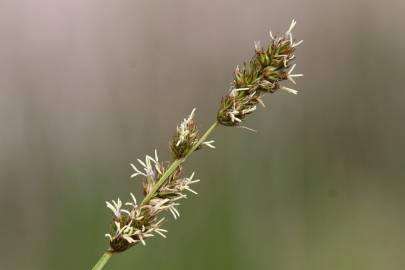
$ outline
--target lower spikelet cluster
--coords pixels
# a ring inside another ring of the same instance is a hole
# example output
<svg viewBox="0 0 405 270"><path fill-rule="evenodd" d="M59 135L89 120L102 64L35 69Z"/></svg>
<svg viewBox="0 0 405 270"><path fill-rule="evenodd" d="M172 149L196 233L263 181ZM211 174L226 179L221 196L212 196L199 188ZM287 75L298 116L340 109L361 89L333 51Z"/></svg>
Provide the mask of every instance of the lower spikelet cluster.
<svg viewBox="0 0 405 270"><path fill-rule="evenodd" d="M163 212L169 212L176 220L180 215L178 209L180 199L187 198L186 191L197 194L190 186L200 181L194 178L194 172L188 177L184 177L182 166L176 167L158 189L154 191L154 189L162 177L168 170L171 164L170 162L159 162L156 149L153 157L146 154L145 160L137 159L139 165L130 164L134 171L130 178L139 177L143 177L143 191L145 198L143 202L139 204L131 192L131 201L123 203L119 198L115 201L110 202L106 202L107 207L113 212L113 220L109 233L105 235L109 240L111 252L120 252L125 250L138 243L147 244L144 240L157 234L165 238L166 229L160 228L165 218L161 216ZM200 139L194 117L194 109L189 117L184 120L177 129L176 133L171 141L171 149L177 160L181 160ZM212 141L205 141L200 143L215 149Z"/></svg>
<svg viewBox="0 0 405 270"><path fill-rule="evenodd" d="M217 116L217 121L221 124L227 126L239 126L245 117L256 110L258 104L265 106L261 98L265 93L273 93L280 89L295 94L299 91L284 86L280 86L280 81L288 80L295 84L294 78L303 76L303 74L292 74L296 64L291 66L291 62L295 57L294 52L296 47L303 42L301 41L296 42L293 38L291 32L297 22L293 20L289 28L284 34L279 36L274 35L270 31L270 44L265 48L260 45L260 42L255 42L255 54L248 65L246 62L242 68L237 67L234 73L234 79L230 91L222 98Z"/></svg>

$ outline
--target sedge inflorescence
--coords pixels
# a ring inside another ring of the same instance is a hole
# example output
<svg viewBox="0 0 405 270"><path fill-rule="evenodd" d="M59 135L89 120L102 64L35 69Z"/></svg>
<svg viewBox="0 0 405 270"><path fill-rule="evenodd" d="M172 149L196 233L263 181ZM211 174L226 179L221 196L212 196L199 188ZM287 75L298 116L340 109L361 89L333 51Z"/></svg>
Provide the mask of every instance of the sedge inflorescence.
<svg viewBox="0 0 405 270"><path fill-rule="evenodd" d="M266 47L262 47L259 42L255 42L255 54L249 63L241 67L237 66L234 74L234 78L229 91L221 100L220 108L217 114L217 121L221 124L227 126L240 126L245 117L256 110L258 103L264 107L262 96L267 93L273 93L279 90L284 90L293 94L298 94L297 90L280 85L280 82L287 80L295 84L294 78L303 76L303 74L292 74L296 64L290 65L295 58L294 52L297 46L301 44L302 40L297 42L292 35L292 30L297 22L294 19L288 29L283 35L274 35L270 31L270 44Z"/></svg>
<svg viewBox="0 0 405 270"><path fill-rule="evenodd" d="M262 47L259 42L255 42L255 55L248 64L236 68L231 88L226 95L222 98L215 122L207 132L201 136L195 120L195 109L178 125L174 134L169 141L169 147L175 160L160 162L158 157L156 149L153 156L147 155L144 160L138 159L136 164L130 164L134 171L130 178L141 177L142 181L144 198L142 202L138 202L134 195L130 192L131 200L123 203L119 198L110 202L106 202L106 206L113 212L113 220L110 227L110 232L105 236L109 239L111 253L124 251L138 243L146 244L146 239L158 234L165 238L167 231L162 226L165 219L164 212L170 213L176 220L180 215L178 208L182 199L187 198L188 193L198 194L190 186L200 181L194 178L194 172L186 177L181 166L189 155L204 146L215 148L213 140L205 140L217 123L227 126L245 127L240 125L245 117L256 110L258 104L264 105L262 98L266 93L273 93L279 90L284 90L296 95L299 91L280 85L280 82L288 80L295 85L295 78L304 75L292 73L296 65L291 63L295 58L294 52L297 46L302 43L302 40L297 42L292 35L292 30L296 23L294 19L288 29L283 35L274 35L270 31L270 44L266 47Z"/></svg>

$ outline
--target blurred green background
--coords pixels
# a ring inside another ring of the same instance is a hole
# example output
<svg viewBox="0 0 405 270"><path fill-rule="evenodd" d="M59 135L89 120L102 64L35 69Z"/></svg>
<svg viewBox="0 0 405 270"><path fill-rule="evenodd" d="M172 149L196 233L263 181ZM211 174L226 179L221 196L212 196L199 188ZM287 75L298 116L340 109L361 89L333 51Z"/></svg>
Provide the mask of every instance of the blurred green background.
<svg viewBox="0 0 405 270"><path fill-rule="evenodd" d="M0 0L0 227L2 243L0 247L0 269L90 269L108 245L104 236L112 215L103 202L118 197L128 199L130 190L139 195L140 182L129 178L132 170L128 164L158 148L161 158L170 158L167 141L177 123L196 107L200 129L205 130L214 119L219 100L228 88L236 65L251 58L254 40L268 41L268 29L278 32L287 30L292 17L299 21L294 35L305 42L297 51L297 72L306 74L298 83L300 93L297 97L284 92L266 96L265 101L268 106L250 117L246 124L260 131L256 135L244 130L221 127L213 133L218 150L197 152L187 163L188 172L195 170L202 181L196 188L200 194L184 202L180 209L182 216L179 220L167 222L168 239L151 238L146 247L139 246L113 258L105 269L223 269L332 270L339 269L396 270L405 268L405 177L404 74L404 1L351 0L233 1L36 0Z"/></svg>

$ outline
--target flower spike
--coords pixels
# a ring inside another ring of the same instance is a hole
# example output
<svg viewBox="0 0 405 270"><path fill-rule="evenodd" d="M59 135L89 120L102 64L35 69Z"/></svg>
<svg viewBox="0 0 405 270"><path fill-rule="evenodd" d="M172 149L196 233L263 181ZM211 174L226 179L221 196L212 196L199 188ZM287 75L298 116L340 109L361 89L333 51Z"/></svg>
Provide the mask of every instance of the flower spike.
<svg viewBox="0 0 405 270"><path fill-rule="evenodd" d="M304 74L292 74L296 67L293 63L295 50L303 41L296 41L293 37L292 32L297 22L293 19L286 33L279 35L269 31L270 41L267 46L262 46L258 40L254 42L255 55L250 62L236 68L233 75L233 81L229 90L221 99L220 106L216 116L216 121L201 137L195 118L195 107L191 112L176 128L175 132L169 142L169 146L174 158L172 161L160 161L156 148L152 155L146 155L144 159L139 159L134 163L130 164L132 171L131 178L139 177L142 181L144 200L138 201L134 194L130 192L130 199L124 202L119 199L106 202L106 207L113 213L110 231L104 235L109 241L111 253L124 251L137 244L147 245L148 238L158 235L166 239L167 230L162 227L166 218L161 215L172 215L174 219L180 218L179 203L191 194L198 195L193 186L201 180L194 178L195 173L185 177L182 165L190 154L204 147L215 149L214 140L209 140L208 136L218 124L246 129L255 132L257 131L243 125L246 117L256 111L259 105L265 107L262 96L282 90L294 94L298 94L297 90L284 86L284 82L289 81L295 85L295 78L302 77Z"/></svg>

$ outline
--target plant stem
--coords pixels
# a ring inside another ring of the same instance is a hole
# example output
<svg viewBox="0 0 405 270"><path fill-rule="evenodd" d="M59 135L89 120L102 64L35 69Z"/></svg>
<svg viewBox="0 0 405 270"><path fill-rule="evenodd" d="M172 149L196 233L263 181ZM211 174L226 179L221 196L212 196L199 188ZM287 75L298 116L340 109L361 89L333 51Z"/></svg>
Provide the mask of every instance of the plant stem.
<svg viewBox="0 0 405 270"><path fill-rule="evenodd" d="M158 182L154 185L151 191L147 195L142 202L141 205L147 204L159 189L163 185L165 181L176 169L180 165L206 140L210 133L214 130L218 123L216 120L210 127L190 150L185 156L184 158L178 159L175 160L161 177ZM100 258L92 269L93 270L100 270L104 267L111 257L113 253L107 250Z"/></svg>
<svg viewBox="0 0 405 270"><path fill-rule="evenodd" d="M141 205L142 206L148 203L155 194L164 183L167 178L176 170L178 166L182 164L207 138L212 131L214 130L218 123L216 120L210 127L190 150L185 156L185 157L180 159L176 159L170 166L167 170L161 177L158 182L154 185L152 189L146 196L142 202Z"/></svg>
<svg viewBox="0 0 405 270"><path fill-rule="evenodd" d="M109 260L113 254L112 252L108 251L106 251L100 258L92 269L93 270L101 270Z"/></svg>
<svg viewBox="0 0 405 270"><path fill-rule="evenodd" d="M186 155L183 159L183 163L188 157L188 156L192 154L207 138L210 134L215 128L218 124L218 123L216 120L203 135L199 140Z"/></svg>

